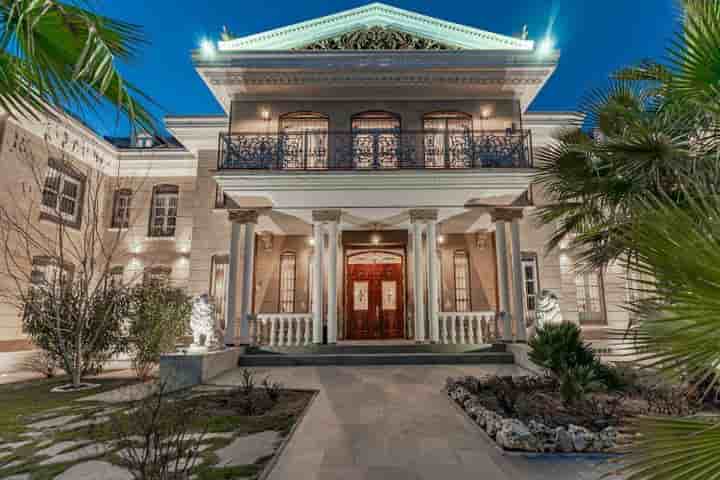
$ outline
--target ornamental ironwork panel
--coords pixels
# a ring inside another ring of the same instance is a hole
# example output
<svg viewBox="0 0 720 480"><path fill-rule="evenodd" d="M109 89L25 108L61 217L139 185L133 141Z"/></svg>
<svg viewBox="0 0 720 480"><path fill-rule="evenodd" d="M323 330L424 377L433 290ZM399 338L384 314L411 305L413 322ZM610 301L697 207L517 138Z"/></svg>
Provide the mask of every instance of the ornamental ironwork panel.
<svg viewBox="0 0 720 480"><path fill-rule="evenodd" d="M320 40L296 49L297 50L455 50L459 48L447 44L394 29L377 26L369 28L356 30L326 39Z"/></svg>
<svg viewBox="0 0 720 480"><path fill-rule="evenodd" d="M247 133L221 134L218 169L328 170L452 169L493 168L527 168L532 166L532 149L530 132L508 132L431 130L416 132L401 131L397 129L360 129L350 132L312 131L273 134L263 133Z"/></svg>

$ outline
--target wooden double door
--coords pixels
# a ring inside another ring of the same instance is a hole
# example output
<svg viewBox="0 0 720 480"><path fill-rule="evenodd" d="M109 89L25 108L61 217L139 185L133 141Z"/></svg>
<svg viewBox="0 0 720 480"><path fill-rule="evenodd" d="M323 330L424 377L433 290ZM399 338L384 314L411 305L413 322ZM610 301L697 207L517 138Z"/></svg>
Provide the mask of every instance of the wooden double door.
<svg viewBox="0 0 720 480"><path fill-rule="evenodd" d="M347 267L347 280L346 284L347 300L348 338L354 340L377 339L404 339L404 303L403 264L401 256L380 255L376 257L357 257L354 261L350 256ZM375 258L378 263L362 263L365 258L369 261Z"/></svg>

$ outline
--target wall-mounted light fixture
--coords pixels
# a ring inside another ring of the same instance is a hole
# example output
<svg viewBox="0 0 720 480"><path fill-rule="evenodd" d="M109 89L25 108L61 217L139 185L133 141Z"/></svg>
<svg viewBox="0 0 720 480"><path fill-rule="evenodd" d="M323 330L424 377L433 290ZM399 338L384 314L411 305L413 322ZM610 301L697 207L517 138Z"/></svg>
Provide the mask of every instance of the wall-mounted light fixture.
<svg viewBox="0 0 720 480"><path fill-rule="evenodd" d="M381 241L380 235L378 234L373 234L371 237L371 243L375 245L379 244Z"/></svg>
<svg viewBox="0 0 720 480"><path fill-rule="evenodd" d="M308 240L308 245L313 246L315 246L315 239L313 237L309 237Z"/></svg>
<svg viewBox="0 0 720 480"><path fill-rule="evenodd" d="M201 42L200 46L202 54L205 58L211 58L215 56L216 50L215 45L210 39L204 38Z"/></svg>
<svg viewBox="0 0 720 480"><path fill-rule="evenodd" d="M270 121L271 119L271 114L269 109L267 108L263 108L262 110L261 108L260 114L261 118L265 121Z"/></svg>
<svg viewBox="0 0 720 480"><path fill-rule="evenodd" d="M445 243L446 239L444 235L439 235L437 238L437 243L441 245Z"/></svg>

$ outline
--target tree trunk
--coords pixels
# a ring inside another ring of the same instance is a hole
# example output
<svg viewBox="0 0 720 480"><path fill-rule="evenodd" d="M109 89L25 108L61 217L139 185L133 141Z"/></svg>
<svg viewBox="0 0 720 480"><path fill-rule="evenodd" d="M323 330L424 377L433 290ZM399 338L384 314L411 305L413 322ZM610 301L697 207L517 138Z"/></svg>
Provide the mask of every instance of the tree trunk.
<svg viewBox="0 0 720 480"><path fill-rule="evenodd" d="M72 379L73 385L76 389L80 386L82 374L82 340L81 335L77 335L76 342L75 353L74 366L72 374Z"/></svg>

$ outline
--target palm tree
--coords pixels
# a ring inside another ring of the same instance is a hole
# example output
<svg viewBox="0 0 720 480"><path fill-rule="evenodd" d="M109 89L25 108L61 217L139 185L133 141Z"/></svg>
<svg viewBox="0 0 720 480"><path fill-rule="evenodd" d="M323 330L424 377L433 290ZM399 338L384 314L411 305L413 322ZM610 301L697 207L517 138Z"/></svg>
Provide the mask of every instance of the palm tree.
<svg viewBox="0 0 720 480"><path fill-rule="evenodd" d="M538 152L536 183L554 202L538 209L537 216L540 222L555 229L547 248L554 249L567 240L580 265L590 268L603 268L612 261L631 258L635 250L625 234L642 215L646 198L663 196L681 203L686 201L682 186L688 178L701 177L712 184L720 177L708 175L716 170L718 150L716 127L720 112L720 5L717 0L685 0L684 28L671 48L668 65L646 61L638 66L620 71L607 88L593 91L580 107L575 122L558 135L554 143Z"/></svg>
<svg viewBox="0 0 720 480"><path fill-rule="evenodd" d="M154 127L153 118L141 104L141 100L148 100L136 87L126 81L118 69L118 62L133 59L136 48L144 42L141 30L138 26L99 15L83 7L81 1L35 0L0 0L0 108L15 116L37 118L39 113L52 115L56 110L96 108L102 101L113 105L126 115L134 126L151 132Z"/></svg>

